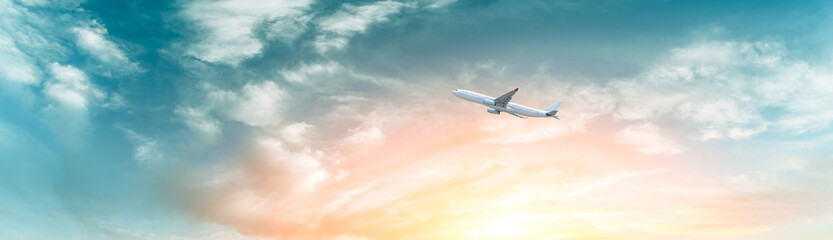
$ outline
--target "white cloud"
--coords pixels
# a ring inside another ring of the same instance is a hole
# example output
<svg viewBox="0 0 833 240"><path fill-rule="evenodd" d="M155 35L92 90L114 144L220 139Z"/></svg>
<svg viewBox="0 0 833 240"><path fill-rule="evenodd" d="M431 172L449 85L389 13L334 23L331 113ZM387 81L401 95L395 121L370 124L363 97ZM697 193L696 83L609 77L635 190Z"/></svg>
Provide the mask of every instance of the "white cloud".
<svg viewBox="0 0 833 240"><path fill-rule="evenodd" d="M74 57L74 52L70 50L76 48L107 67L99 68L103 71L96 74L109 75L116 73L133 72L141 70L136 63L131 62L119 46L111 39L103 25L95 21L90 21L87 13L77 7L81 1L12 1L0 0L0 79L30 85L39 84L42 80L42 73L48 70L48 62L65 62L70 58ZM73 9L72 13L63 14L58 18L42 7L53 9ZM85 72L95 72L90 69L84 68Z"/></svg>
<svg viewBox="0 0 833 240"><path fill-rule="evenodd" d="M690 123L700 129L700 140L719 138L743 139L773 128L800 133L824 128L833 121L833 112L824 109L833 109L831 101L817 101L833 94L833 84L829 80L833 75L823 67L815 67L801 60L790 58L782 44L767 41L747 42L723 41L702 41L681 48L673 49L665 59L645 72L634 77L610 83L608 87L620 96L613 117L622 120L655 121L669 119ZM763 111L768 108L785 110L783 115L766 115Z"/></svg>
<svg viewBox="0 0 833 240"><path fill-rule="evenodd" d="M454 3L458 1L456 0L430 0L426 1L421 1L429 5L425 6L426 8L433 9L442 8Z"/></svg>
<svg viewBox="0 0 833 240"><path fill-rule="evenodd" d="M199 104L195 106L180 106L175 111L182 121L191 128L210 135L216 135L222 132L220 119L226 119L240 122L250 126L259 127L278 125L282 119L281 112L283 108L283 102L286 92L273 82L266 81L258 84L245 84L239 92L219 89L209 84L203 84L201 91L205 98L199 100Z"/></svg>
<svg viewBox="0 0 833 240"><path fill-rule="evenodd" d="M27 2L0 0L0 81L28 85L39 84L42 80L42 73L38 62L52 62L55 55L65 54L63 46L48 32L51 28L52 21L28 10L26 6Z"/></svg>
<svg viewBox="0 0 833 240"><path fill-rule="evenodd" d="M58 64L78 60L77 55L71 49L77 48L83 52L99 51L103 54L106 49L115 46L112 42L106 39L106 31L94 27L74 29L79 22L87 22L90 18L87 12L78 8L79 1L16 1L0 0L0 91L13 96L15 103L33 110L39 109L43 123L51 128L55 137L67 150L78 150L86 144L83 137L89 133L90 122L88 118L88 110L98 107L117 108L124 105L116 94L110 96L100 87L95 85L87 73L92 71L86 68L80 69L75 66ZM109 58L104 61L119 62L117 58ZM95 47L98 40L102 45ZM96 39L96 34L103 38Z"/></svg>
<svg viewBox="0 0 833 240"><path fill-rule="evenodd" d="M13 39L9 38L7 33L0 29L0 76L2 76L2 80L30 85L36 84L40 83L40 71L29 59L30 57L19 50L16 45Z"/></svg>
<svg viewBox="0 0 833 240"><path fill-rule="evenodd" d="M265 126L279 123L281 119L282 101L285 95L285 91L278 87L275 83L266 81L260 84L247 84L243 87L242 92L237 98L228 111L228 116L233 119L247 124L251 126Z"/></svg>
<svg viewBox="0 0 833 240"><path fill-rule="evenodd" d="M365 32L371 24L378 23L387 22L390 15L398 13L403 8L416 6L413 4L408 4L387 0L357 7L349 4L344 4L340 10L331 16L324 18L318 23L322 34L317 36L314 45L319 52L323 53L331 49L339 49L344 48L351 37L356 34Z"/></svg>
<svg viewBox="0 0 833 240"><path fill-rule="evenodd" d="M267 21L265 29L264 29L267 39L276 39L284 42L289 43L298 38L302 34L307 31L307 24L314 16L310 14L311 15L304 15L291 18L282 18L271 21Z"/></svg>
<svg viewBox="0 0 833 240"><path fill-rule="evenodd" d="M43 107L42 111L46 122L51 128L57 138L66 148L75 150L83 148L86 142L82 140L82 137L89 133L89 129L91 124L88 118L89 109L93 108L106 99L107 95L95 85L91 83L89 77L82 71L70 65L63 65L56 63L49 64L49 70L52 76L44 83L41 91L46 101L47 105Z"/></svg>
<svg viewBox="0 0 833 240"><path fill-rule="evenodd" d="M101 91L97 89L95 85L91 84L87 75L80 70L70 65L63 66L57 63L52 63L49 68L54 79L44 84L44 94L56 102L71 109L82 110L87 110L90 101L104 98L105 94Z"/></svg>
<svg viewBox="0 0 833 240"><path fill-rule="evenodd" d="M319 160L323 157L323 152L317 151L307 148L300 151L291 151L285 147L283 142L275 139L267 138L263 138L258 141L259 146L263 147L264 153L264 166L271 169L275 169L288 170L291 177L287 178L297 182L295 184L284 185L292 188L297 191L307 191L312 190L317 182L324 179L327 175L327 171L323 167ZM283 185L287 183L278 181L275 184Z"/></svg>
<svg viewBox="0 0 833 240"><path fill-rule="evenodd" d="M350 130L353 132L349 137L345 139L345 143L352 144L365 144L374 145L373 143L379 144L385 137L381 130L377 127L365 127L363 128L358 128Z"/></svg>
<svg viewBox="0 0 833 240"><path fill-rule="evenodd" d="M141 163L150 163L155 162L161 160L163 156L159 149L160 147L159 141L157 139L145 136L139 134L134 131L127 129L123 129L127 139L134 145L134 159Z"/></svg>
<svg viewBox="0 0 833 240"><path fill-rule="evenodd" d="M335 62L327 62L325 63L321 63L307 64L303 63L295 69L291 70L285 70L281 71L281 74L287 81L297 83L303 83L308 82L311 76L332 76L338 71L342 69L342 66Z"/></svg>
<svg viewBox="0 0 833 240"><path fill-rule="evenodd" d="M308 132L313 126L307 123L303 122L298 122L289 125L283 128L281 132L282 139L288 142L293 143L303 143L307 140L306 136Z"/></svg>
<svg viewBox="0 0 833 240"><path fill-rule="evenodd" d="M66 9L70 9L78 7L82 3L86 0L19 0L18 2L23 5L31 7L40 7L45 6L58 7Z"/></svg>
<svg viewBox="0 0 833 240"><path fill-rule="evenodd" d="M108 101L102 104L101 107L109 109L119 109L124 107L127 106L124 99L123 98L120 94L116 93L110 93L108 99Z"/></svg>
<svg viewBox="0 0 833 240"><path fill-rule="evenodd" d="M756 86L756 92L768 98L764 99L772 106L780 107L785 110L784 116L774 121L777 127L799 133L814 131L827 128L833 121L833 101L826 101L833 93L833 72L826 66L814 66L801 62L780 65L778 71L772 76L772 80Z"/></svg>
<svg viewBox="0 0 833 240"><path fill-rule="evenodd" d="M188 127L206 134L212 135L216 135L221 133L221 125L219 121L215 119L208 115L207 111L203 109L187 107L178 107L175 111L175 115L176 113Z"/></svg>
<svg viewBox="0 0 833 240"><path fill-rule="evenodd" d="M131 62L117 44L110 40L106 28L102 25L94 21L87 26L77 27L72 30L76 36L76 44L82 49L99 60L103 63L120 67L129 72L139 70L138 64Z"/></svg>
<svg viewBox="0 0 833 240"><path fill-rule="evenodd" d="M674 141L663 136L659 127L651 123L644 123L644 124L627 127L616 134L615 139L617 143L634 146L638 152L649 155L661 154L664 155L675 155L684 152L685 148Z"/></svg>
<svg viewBox="0 0 833 240"><path fill-rule="evenodd" d="M301 20L312 1L308 0L263 1L255 0L204 0L187 3L182 13L202 32L198 35L199 39L188 48L186 54L193 56L204 61L234 65L244 60L260 54L263 47L263 42L255 36L256 28L266 23L267 33L276 38L293 38L305 30L305 22Z"/></svg>

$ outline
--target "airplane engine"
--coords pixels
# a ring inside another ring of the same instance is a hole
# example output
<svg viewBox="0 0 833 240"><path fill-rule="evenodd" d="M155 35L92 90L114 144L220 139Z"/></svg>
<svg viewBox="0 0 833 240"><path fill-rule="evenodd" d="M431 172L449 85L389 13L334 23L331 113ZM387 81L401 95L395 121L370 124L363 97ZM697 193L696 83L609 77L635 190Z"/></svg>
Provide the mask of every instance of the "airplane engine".
<svg viewBox="0 0 833 240"><path fill-rule="evenodd" d="M487 108L487 112L493 114L500 114L500 111L497 110L493 108Z"/></svg>
<svg viewBox="0 0 833 240"><path fill-rule="evenodd" d="M495 105L495 102L493 100L487 99L484 98L482 101L483 104L488 105Z"/></svg>

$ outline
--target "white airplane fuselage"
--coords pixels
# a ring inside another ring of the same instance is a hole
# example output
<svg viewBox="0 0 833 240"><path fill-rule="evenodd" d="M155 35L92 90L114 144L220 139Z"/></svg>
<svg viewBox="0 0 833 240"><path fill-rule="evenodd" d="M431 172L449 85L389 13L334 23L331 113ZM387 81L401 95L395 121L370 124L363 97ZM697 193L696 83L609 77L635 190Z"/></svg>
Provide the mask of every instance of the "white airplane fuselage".
<svg viewBox="0 0 833 240"><path fill-rule="evenodd" d="M512 113L529 117L554 117L554 115L548 115L549 111L537 109L509 102L503 107L494 104L496 98L482 94L467 90L457 89L451 92L456 96L469 101L488 107L488 113L498 114L502 112ZM499 111L499 112L495 112L494 110Z"/></svg>

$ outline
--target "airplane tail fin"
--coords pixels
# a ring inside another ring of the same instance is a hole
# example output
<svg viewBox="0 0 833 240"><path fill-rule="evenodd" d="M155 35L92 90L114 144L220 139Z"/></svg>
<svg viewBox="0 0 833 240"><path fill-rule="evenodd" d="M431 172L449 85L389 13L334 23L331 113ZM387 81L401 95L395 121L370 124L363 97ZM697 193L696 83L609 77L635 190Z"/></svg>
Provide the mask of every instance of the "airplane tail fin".
<svg viewBox="0 0 833 240"><path fill-rule="evenodd" d="M563 101L559 101L555 103L545 108L544 107L544 111L547 111L547 116L551 116L555 118L560 120L556 115L556 114L558 111L558 110L563 103Z"/></svg>

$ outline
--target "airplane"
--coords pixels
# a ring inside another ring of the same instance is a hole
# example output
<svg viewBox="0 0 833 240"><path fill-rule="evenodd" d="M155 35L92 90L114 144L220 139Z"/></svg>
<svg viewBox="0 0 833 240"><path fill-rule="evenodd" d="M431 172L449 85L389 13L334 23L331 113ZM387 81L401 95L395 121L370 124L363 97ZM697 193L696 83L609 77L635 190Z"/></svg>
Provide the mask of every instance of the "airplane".
<svg viewBox="0 0 833 240"><path fill-rule="evenodd" d="M543 109L537 109L528 107L518 104L510 103L512 96L519 90L517 88L497 98L495 98L468 90L458 89L453 90L452 94L463 99L483 105L487 107L487 112L493 114L500 114L502 111L520 118L535 117L552 117L560 120L556 114L563 102L559 101Z"/></svg>

